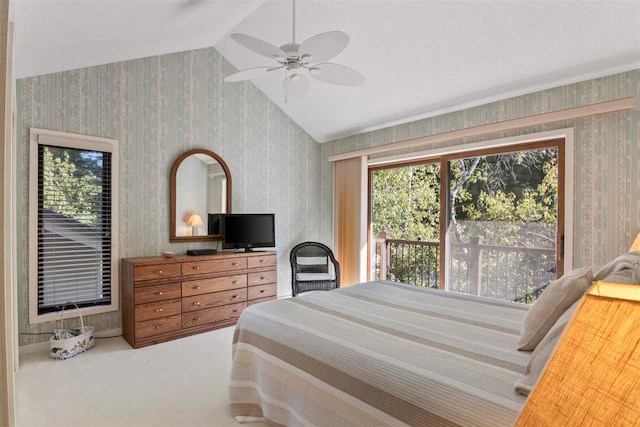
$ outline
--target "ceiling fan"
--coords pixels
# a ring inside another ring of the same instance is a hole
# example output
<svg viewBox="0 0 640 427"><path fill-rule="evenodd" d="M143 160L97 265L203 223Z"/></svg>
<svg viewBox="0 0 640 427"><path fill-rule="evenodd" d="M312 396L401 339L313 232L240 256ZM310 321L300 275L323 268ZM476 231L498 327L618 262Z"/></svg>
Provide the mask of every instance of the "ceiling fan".
<svg viewBox="0 0 640 427"><path fill-rule="evenodd" d="M255 67L239 71L226 77L225 82L233 82L247 80L262 76L280 70L285 70L285 76L282 87L285 97L285 103L301 101L309 88L309 75L319 81L332 84L348 86L362 85L366 81L364 76L351 68L338 64L326 62L336 56L345 49L349 42L349 36L341 31L331 31L318 34L299 44L295 42L295 0L293 0L293 33L292 42L279 47L254 37L239 33L233 33L229 36L237 42L252 51L273 60L277 63L271 66L265 66Z"/></svg>

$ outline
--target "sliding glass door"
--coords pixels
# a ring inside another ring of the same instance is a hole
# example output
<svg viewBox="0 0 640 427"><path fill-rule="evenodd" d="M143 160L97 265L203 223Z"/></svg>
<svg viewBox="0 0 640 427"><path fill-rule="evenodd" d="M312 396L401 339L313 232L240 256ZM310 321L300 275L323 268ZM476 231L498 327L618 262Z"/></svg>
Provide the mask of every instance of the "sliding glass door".
<svg viewBox="0 0 640 427"><path fill-rule="evenodd" d="M371 278L392 280L423 286L438 287L452 291L522 302L532 302L550 281L562 275L564 191L564 140L554 140L523 145L465 152L407 165L389 165L370 169Z"/></svg>
<svg viewBox="0 0 640 427"><path fill-rule="evenodd" d="M440 199L441 183L439 162L413 164L370 170L372 240L374 249L372 253L371 264L372 277L381 278L423 286L438 287L440 282Z"/></svg>
<svg viewBox="0 0 640 427"><path fill-rule="evenodd" d="M453 291L523 302L532 302L549 282L562 274L561 251L562 225L559 171L559 158L562 146L545 146L516 151L468 153L463 157L445 159L448 172L447 228L445 236L445 289Z"/></svg>

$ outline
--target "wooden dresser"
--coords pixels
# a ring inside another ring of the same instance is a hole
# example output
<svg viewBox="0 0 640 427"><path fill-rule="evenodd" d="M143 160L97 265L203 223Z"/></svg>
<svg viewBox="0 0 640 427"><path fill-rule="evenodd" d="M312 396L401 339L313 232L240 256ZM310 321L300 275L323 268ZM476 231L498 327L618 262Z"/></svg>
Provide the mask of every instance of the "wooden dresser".
<svg viewBox="0 0 640 427"><path fill-rule="evenodd" d="M123 337L135 348L142 347L235 324L243 309L255 303L276 299L277 285L277 252L248 252L244 253L222 253L204 256L178 256L173 258L155 257L121 259L123 319Z"/></svg>

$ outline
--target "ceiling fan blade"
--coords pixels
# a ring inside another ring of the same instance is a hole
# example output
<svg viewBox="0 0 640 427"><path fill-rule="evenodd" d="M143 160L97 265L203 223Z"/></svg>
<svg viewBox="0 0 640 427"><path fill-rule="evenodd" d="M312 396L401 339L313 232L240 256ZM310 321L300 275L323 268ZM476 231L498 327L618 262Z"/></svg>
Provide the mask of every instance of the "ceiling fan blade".
<svg viewBox="0 0 640 427"><path fill-rule="evenodd" d="M364 76L351 68L342 65L331 63L322 63L320 64L316 64L309 68L311 75L316 79L323 82L333 84L347 86L355 86L363 84L366 80Z"/></svg>
<svg viewBox="0 0 640 427"><path fill-rule="evenodd" d="M285 103L299 102L303 99L307 92L309 87L309 81L308 77L302 74L292 74L287 76L283 83L282 88L285 95Z"/></svg>
<svg viewBox="0 0 640 427"><path fill-rule="evenodd" d="M341 31L330 31L313 36L305 41L301 44L298 51L301 58L305 55L311 56L304 62L309 62L318 63L330 60L336 56L345 49L349 42L349 36L345 33Z"/></svg>
<svg viewBox="0 0 640 427"><path fill-rule="evenodd" d="M284 66L280 67L258 67L250 68L245 70L239 71L224 78L224 82L233 82L247 80L262 76L266 74L271 71L278 70L285 67Z"/></svg>
<svg viewBox="0 0 640 427"><path fill-rule="evenodd" d="M279 60L277 59L283 60L287 58L287 54L282 49L262 40L240 33L233 33L229 36L234 40L250 50L254 52L269 58Z"/></svg>

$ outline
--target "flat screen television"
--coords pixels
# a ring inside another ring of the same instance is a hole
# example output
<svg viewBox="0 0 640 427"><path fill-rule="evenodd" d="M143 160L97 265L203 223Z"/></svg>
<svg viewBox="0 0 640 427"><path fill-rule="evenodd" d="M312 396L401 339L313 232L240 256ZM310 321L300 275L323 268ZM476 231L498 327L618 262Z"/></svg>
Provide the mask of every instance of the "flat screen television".
<svg viewBox="0 0 640 427"><path fill-rule="evenodd" d="M246 251L250 251L254 248L265 247L275 247L275 218L274 214L228 214L223 216L222 231L224 238L224 248L232 248Z"/></svg>

